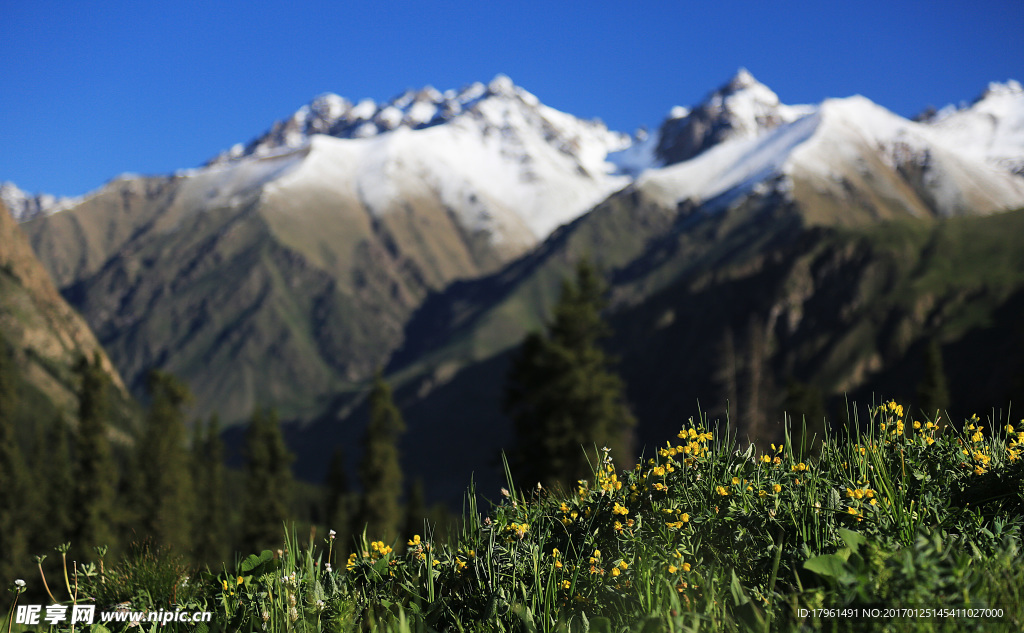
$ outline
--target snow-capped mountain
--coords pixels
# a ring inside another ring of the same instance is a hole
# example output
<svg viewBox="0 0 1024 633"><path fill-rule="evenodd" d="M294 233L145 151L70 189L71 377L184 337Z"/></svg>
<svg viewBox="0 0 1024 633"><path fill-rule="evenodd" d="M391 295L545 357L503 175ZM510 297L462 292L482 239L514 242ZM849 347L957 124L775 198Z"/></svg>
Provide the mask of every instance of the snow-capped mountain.
<svg viewBox="0 0 1024 633"><path fill-rule="evenodd" d="M945 216L996 211L1024 206L1024 179L1018 176L1024 161L1024 106L1019 83L995 84L970 108L954 111L923 122L913 122L892 113L861 96L828 100L817 106L787 106L743 70L734 80L693 111L666 121L661 130L656 155L665 167L652 169L639 176L636 185L669 205L686 200L709 211L722 208L751 193L780 193L801 200L807 207L840 207L834 220L845 221L843 208L864 210L872 217L889 217L894 213ZM671 157L690 157L675 161Z"/></svg>
<svg viewBox="0 0 1024 633"><path fill-rule="evenodd" d="M831 100L815 106L788 106L745 70L693 108L675 107L657 131L630 137L550 108L503 76L456 91L412 90L386 103L353 103L332 94L319 97L247 145L238 145L201 167L161 177L120 176L83 198L54 205L7 185L0 193L18 215L42 263L96 332L128 383L138 388L153 366L180 374L195 391L198 406L237 421L247 416L257 402L282 404L301 417L369 376L412 336L406 328L427 297L475 279L524 274L534 257L583 226L579 253L607 249L627 265L693 209L711 215L746 200L786 203L816 224L848 224L886 217L980 214L1024 205L1022 122L1024 111L1019 84L994 85L971 107L948 110L923 122L910 122L861 97ZM488 314L489 334L459 333L458 346L493 351L521 328L525 314L541 319L540 303L558 293L540 286L523 304ZM454 299L450 314L466 315L464 301L494 301L498 291ZM635 268L646 271L659 254Z"/></svg>
<svg viewBox="0 0 1024 633"><path fill-rule="evenodd" d="M628 136L609 131L602 123L583 121L543 105L537 98L501 74L487 85L476 83L459 91L440 92L430 87L407 92L384 104L366 100L355 104L332 93L321 96L247 145L238 145L211 161L207 169L228 170L253 160L288 161L292 169L273 183L273 193L286 196L296 188L319 188L343 196L355 196L373 215L385 214L401 206L411 197L437 196L467 232L488 234L494 243L518 249L531 246L561 224L574 219L627 182L605 158L629 144Z"/></svg>
<svg viewBox="0 0 1024 633"><path fill-rule="evenodd" d="M990 83L985 92L969 107L958 109L948 106L925 121L952 146L958 149L960 153L985 160L996 166L1024 176L1024 87L1017 81L1011 80L1005 83Z"/></svg>
<svg viewBox="0 0 1024 633"><path fill-rule="evenodd" d="M43 193L32 195L23 191L12 182L1 182L0 187L0 199L7 208L14 219L18 222L23 222L43 214L54 213L71 207L80 202L79 198L56 197L52 195Z"/></svg>
<svg viewBox="0 0 1024 633"><path fill-rule="evenodd" d="M669 165L685 161L720 143L732 139L747 139L756 137L783 124L790 123L813 110L810 106L788 106L781 103L777 95L765 85L759 82L745 69L741 69L730 81L713 93L703 102L691 110L676 108L661 126L655 155L662 165Z"/></svg>
<svg viewBox="0 0 1024 633"><path fill-rule="evenodd" d="M188 378L198 402L239 420L261 399L286 400L304 407L328 397L338 385L365 379L401 341L403 324L427 294L456 281L494 272L631 181L606 160L608 153L628 145L628 137L545 106L501 75L487 85L477 84L447 96L428 89L404 95L386 104L348 104L342 98L321 97L249 145L196 168L161 177L119 176L63 213L42 216L23 224L37 252L61 288L80 287L77 305L132 385L138 385L150 367L158 366Z"/></svg>

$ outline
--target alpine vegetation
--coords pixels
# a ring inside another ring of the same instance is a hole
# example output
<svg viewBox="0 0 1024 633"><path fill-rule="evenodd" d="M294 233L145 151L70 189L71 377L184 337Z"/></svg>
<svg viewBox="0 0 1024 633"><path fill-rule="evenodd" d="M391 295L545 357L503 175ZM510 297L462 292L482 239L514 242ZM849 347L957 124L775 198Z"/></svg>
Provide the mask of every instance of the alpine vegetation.
<svg viewBox="0 0 1024 633"><path fill-rule="evenodd" d="M280 631L589 631L874 631L882 621L895 630L950 631L969 625L987 631L1017 631L1024 622L1024 553L1021 549L1021 484L1024 425L973 417L955 425L940 417L916 417L892 400L867 410L867 418L839 433L827 432L812 456L790 438L763 451L738 439L727 423L691 417L670 440L630 469L618 468L611 450L603 449L590 474L569 487L517 487L512 478L494 501L482 505L472 484L458 525L443 542L436 525L386 540L368 531L358 536L346 557L333 529L321 540L311 530L308 541L287 529L273 548L198 574L144 552L107 567L70 562L61 548L68 596L52 600L66 605L130 603L132 610L212 611L210 623L169 622L177 630ZM17 597L47 577L15 583ZM25 613L11 607L10 622Z"/></svg>

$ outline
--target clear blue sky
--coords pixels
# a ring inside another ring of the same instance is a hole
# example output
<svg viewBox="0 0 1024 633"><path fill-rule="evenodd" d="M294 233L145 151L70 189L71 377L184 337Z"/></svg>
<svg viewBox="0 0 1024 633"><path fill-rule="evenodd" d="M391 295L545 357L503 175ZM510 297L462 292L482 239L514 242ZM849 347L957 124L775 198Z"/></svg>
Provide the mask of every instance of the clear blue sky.
<svg viewBox="0 0 1024 633"><path fill-rule="evenodd" d="M11 180L27 191L71 195L86 193L122 172L158 174L198 165L234 143L248 141L322 92L334 92L351 99L385 100L410 87L456 88L503 72L551 106L585 118L601 118L614 129L630 132L640 126L656 127L672 105L693 105L744 66L791 104L861 94L906 117L926 107L974 99L990 80L1024 79L1024 4L1021 0L929 1L870 0L813 2L716 0L701 2L598 1L342 2L99 0L0 0L0 180Z"/></svg>

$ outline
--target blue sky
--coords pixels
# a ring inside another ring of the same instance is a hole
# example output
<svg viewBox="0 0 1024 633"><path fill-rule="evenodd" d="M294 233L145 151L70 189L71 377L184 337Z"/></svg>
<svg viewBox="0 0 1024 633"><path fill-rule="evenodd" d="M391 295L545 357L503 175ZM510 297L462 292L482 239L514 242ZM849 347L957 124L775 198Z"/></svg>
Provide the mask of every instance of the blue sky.
<svg viewBox="0 0 1024 633"><path fill-rule="evenodd" d="M122 172L158 174L198 165L234 143L248 141L319 94L332 91L353 100L369 97L383 101L411 87L457 88L504 73L551 106L585 118L599 118L618 131L657 126L672 105L693 105L744 66L789 104L861 94L906 117L926 107L974 99L990 80L1024 79L1024 5L1019 0L803 2L607 2L593 1L390 2L204 1L0 0L0 181L11 180L27 191L71 195L86 193Z"/></svg>

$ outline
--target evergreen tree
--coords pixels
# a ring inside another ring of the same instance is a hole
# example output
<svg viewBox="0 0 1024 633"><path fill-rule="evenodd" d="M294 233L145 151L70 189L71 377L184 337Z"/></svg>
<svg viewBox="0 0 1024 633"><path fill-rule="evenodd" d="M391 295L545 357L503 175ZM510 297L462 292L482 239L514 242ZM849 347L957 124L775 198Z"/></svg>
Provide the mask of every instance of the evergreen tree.
<svg viewBox="0 0 1024 633"><path fill-rule="evenodd" d="M185 415L183 409L191 397L187 387L171 375L161 371L151 371L147 378L150 406L145 422L145 428L136 448L137 463L134 475L139 484L133 504L138 510L137 528L158 547L168 547L178 552L191 550L190 532L195 493L193 488L186 442Z"/></svg>
<svg viewBox="0 0 1024 633"><path fill-rule="evenodd" d="M402 520L400 501L403 480L398 447L398 438L406 429L400 412L393 402L391 388L378 371L369 397L370 421L364 437L362 456L359 468L360 482L363 490L359 520L365 525L368 536L374 539L395 539Z"/></svg>
<svg viewBox="0 0 1024 633"><path fill-rule="evenodd" d="M227 540L228 536L224 471L224 445L220 433L220 425L218 415L212 415L207 426L197 423L195 427L193 446L193 474L196 491L195 500L194 559L201 564L215 564L224 560L227 550Z"/></svg>
<svg viewBox="0 0 1024 633"><path fill-rule="evenodd" d="M330 463L325 485L327 497L326 504L327 527L334 530L336 534L334 550L339 557L343 556L351 546L350 539L352 534L351 525L353 518L353 496L349 483L343 446L337 446Z"/></svg>
<svg viewBox="0 0 1024 633"><path fill-rule="evenodd" d="M273 410L266 412L258 408L254 413L246 436L244 452L245 494L243 505L242 545L245 552L256 552L275 547L282 542L284 524L289 519L293 481L290 467L294 457L288 450L283 438L276 414Z"/></svg>
<svg viewBox="0 0 1024 633"><path fill-rule="evenodd" d="M950 400L940 347L936 339L931 339L925 347L923 361L924 367L922 380L919 384L917 393L919 405L925 414L930 418L938 412L943 416L950 405Z"/></svg>
<svg viewBox="0 0 1024 633"><path fill-rule="evenodd" d="M39 425L33 451L34 478L37 483L37 506L45 508L45 512L39 514L34 524L30 544L33 552L45 552L57 545L68 541L71 537L73 492L75 487L67 427L62 415L57 414L49 425Z"/></svg>
<svg viewBox="0 0 1024 633"><path fill-rule="evenodd" d="M28 485L29 481L16 433L15 418L18 399L15 382L15 369L11 351L7 343L0 338L0 549L0 581L9 580L26 569L29 562L28 553Z"/></svg>
<svg viewBox="0 0 1024 633"><path fill-rule="evenodd" d="M548 486L571 486L579 479L589 477L601 457L600 449L607 446L620 465L629 465L633 462L631 435L635 420L624 401L624 386L620 378L610 370L611 361L598 344L610 335L610 328L600 315L605 303L605 286L594 267L585 259L577 263L575 283L565 281L546 334L533 333L527 336L512 364L507 379L504 409L512 417L517 440L512 455L513 472L528 486L538 482Z"/></svg>
<svg viewBox="0 0 1024 633"><path fill-rule="evenodd" d="M113 551L117 549L114 537L115 498L118 474L107 435L106 423L109 410L108 397L109 379L101 367L98 352L90 363L82 358L77 367L81 382L79 401L79 429L75 453L76 457L73 526L73 541L86 552L97 546L107 546Z"/></svg>

